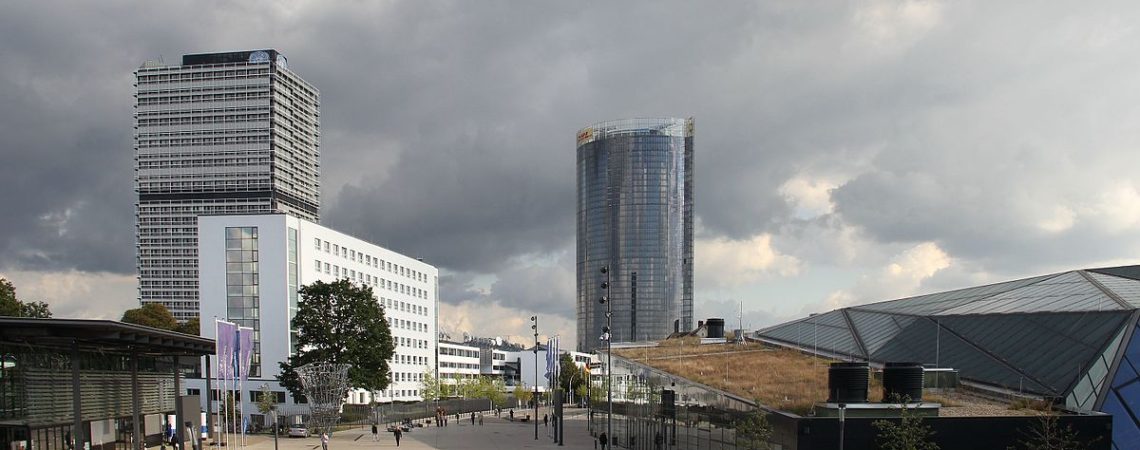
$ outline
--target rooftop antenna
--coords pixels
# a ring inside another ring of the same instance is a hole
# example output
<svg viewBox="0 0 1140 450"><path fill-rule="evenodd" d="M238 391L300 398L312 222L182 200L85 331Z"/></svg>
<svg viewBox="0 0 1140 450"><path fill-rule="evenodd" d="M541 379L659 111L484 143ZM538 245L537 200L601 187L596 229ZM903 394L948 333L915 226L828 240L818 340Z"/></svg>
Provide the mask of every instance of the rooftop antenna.
<svg viewBox="0 0 1140 450"><path fill-rule="evenodd" d="M743 312L742 311L742 301L739 302L738 327L738 336L736 336L736 339L740 345L744 343L744 331L742 319Z"/></svg>

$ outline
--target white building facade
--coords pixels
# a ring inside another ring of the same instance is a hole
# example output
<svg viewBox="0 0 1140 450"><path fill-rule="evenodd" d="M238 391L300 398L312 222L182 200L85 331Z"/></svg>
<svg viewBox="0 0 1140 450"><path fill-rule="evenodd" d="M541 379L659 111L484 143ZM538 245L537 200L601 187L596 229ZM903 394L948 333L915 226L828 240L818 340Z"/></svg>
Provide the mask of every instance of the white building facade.
<svg viewBox="0 0 1140 450"><path fill-rule="evenodd" d="M474 379L480 376L480 348L453 342L440 341L438 353L439 363L439 382L443 385L454 386Z"/></svg>
<svg viewBox="0 0 1140 450"><path fill-rule="evenodd" d="M537 366L536 362L536 354L533 349L519 351L505 352L506 361L515 362L519 368L518 377L518 383L532 389L537 384L539 392L546 392L550 390L550 384L546 376L546 358L547 350L543 347L539 347L537 354ZM598 362L597 355L573 351L562 351L561 354L569 354L579 368L585 367L592 362Z"/></svg>
<svg viewBox="0 0 1140 450"><path fill-rule="evenodd" d="M135 113L136 227L138 290L140 303L163 303L179 321L196 317L199 311L197 216L203 215L281 212L315 222L319 222L319 91L287 68L285 57L273 49L237 52L185 55L180 66L148 62L135 71Z"/></svg>
<svg viewBox="0 0 1140 450"><path fill-rule="evenodd" d="M371 287L389 322L396 349L390 364L392 384L386 390L376 393L354 390L348 397L348 403L361 404L376 402L420 400L424 373L436 369L438 293L438 269L426 263L308 221L284 214L202 216L198 221L198 261L200 269L200 297L202 336L215 339L214 318L224 319L255 330L251 375L243 390L242 399L251 412L257 410L249 400L265 384L281 399L284 389L275 381L279 363L286 360L293 350L296 336L289 323L297 310L298 288L316 281L331 282L340 279ZM204 390L205 380L188 380L189 387ZM286 405L296 404L298 400L287 394Z"/></svg>

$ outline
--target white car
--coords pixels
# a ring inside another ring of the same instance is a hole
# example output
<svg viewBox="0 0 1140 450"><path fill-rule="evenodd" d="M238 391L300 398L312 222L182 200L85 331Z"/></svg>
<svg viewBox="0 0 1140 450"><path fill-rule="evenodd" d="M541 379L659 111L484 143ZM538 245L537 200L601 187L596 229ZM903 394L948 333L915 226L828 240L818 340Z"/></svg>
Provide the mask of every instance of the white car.
<svg viewBox="0 0 1140 450"><path fill-rule="evenodd" d="M310 436L308 429L302 425L295 425L289 427L287 435L291 438L296 437L306 438Z"/></svg>

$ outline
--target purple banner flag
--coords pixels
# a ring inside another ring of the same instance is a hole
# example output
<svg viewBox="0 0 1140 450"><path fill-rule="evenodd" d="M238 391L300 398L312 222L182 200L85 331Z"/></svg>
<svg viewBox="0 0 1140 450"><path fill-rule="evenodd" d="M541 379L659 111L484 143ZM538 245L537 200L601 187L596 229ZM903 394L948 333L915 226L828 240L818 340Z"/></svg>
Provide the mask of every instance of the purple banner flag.
<svg viewBox="0 0 1140 450"><path fill-rule="evenodd" d="M216 326L217 334L216 339L217 373L221 379L232 379L235 368L233 364L234 358L234 351L236 346L237 330L237 326L233 323L220 320L216 320Z"/></svg>
<svg viewBox="0 0 1140 450"><path fill-rule="evenodd" d="M238 362L238 378L243 382L247 379L250 373L250 368L253 349L253 328L241 327L238 330L238 350L237 354Z"/></svg>

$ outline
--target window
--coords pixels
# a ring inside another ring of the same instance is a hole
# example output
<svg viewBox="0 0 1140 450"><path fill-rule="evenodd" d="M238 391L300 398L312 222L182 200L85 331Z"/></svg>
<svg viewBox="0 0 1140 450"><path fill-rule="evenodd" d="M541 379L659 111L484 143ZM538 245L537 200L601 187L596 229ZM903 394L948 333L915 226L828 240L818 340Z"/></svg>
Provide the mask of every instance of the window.
<svg viewBox="0 0 1140 450"><path fill-rule="evenodd" d="M315 266L315 270L319 272L321 271L321 262L318 260L314 260Z"/></svg>
<svg viewBox="0 0 1140 450"><path fill-rule="evenodd" d="M321 248L321 241L319 238L315 238L315 248L316 250L320 250Z"/></svg>
<svg viewBox="0 0 1140 450"><path fill-rule="evenodd" d="M330 244L328 241L324 241L323 244L323 251L327 253L331 252L330 251Z"/></svg>

